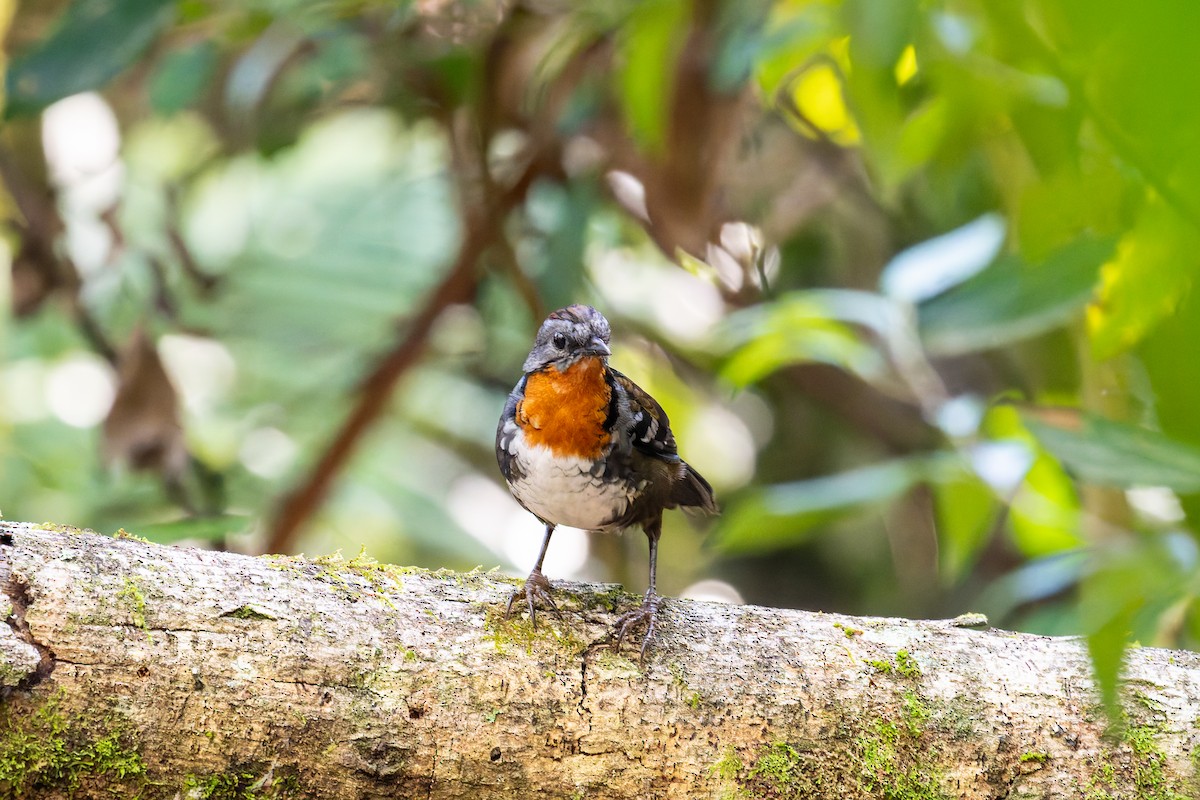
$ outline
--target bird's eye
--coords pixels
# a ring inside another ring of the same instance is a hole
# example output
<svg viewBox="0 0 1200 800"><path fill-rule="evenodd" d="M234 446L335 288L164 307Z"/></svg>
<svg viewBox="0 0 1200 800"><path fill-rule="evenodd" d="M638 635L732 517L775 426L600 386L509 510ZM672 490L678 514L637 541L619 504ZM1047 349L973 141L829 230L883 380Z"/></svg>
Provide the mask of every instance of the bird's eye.
<svg viewBox="0 0 1200 800"><path fill-rule="evenodd" d="M567 342L567 338L563 333L559 332L554 334L552 338L552 344L558 349L565 349Z"/></svg>

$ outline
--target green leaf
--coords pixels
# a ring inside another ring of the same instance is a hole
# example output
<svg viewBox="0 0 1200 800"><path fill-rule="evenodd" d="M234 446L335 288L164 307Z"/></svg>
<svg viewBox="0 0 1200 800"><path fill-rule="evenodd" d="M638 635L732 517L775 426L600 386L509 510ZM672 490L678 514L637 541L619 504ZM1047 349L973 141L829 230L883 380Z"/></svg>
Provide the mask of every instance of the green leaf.
<svg viewBox="0 0 1200 800"><path fill-rule="evenodd" d="M1023 422L1044 447L1060 461L1069 472L1083 482L1117 487L1160 486L1187 493L1200 491L1200 449L1179 443L1158 432L1144 428L1088 415L1083 416L1078 428L1070 429L1050 424L1028 413L1022 415Z"/></svg>
<svg viewBox="0 0 1200 800"><path fill-rule="evenodd" d="M1106 163L1094 164L1086 172L1076 168L1070 150L1063 146L1063 154L1058 154L1058 138L1045 135L1043 131L1029 132L1025 139L1036 141L1050 140L1047 148L1069 164L1041 176L1022 190L1013 213L1013 238L1019 251L1031 258L1036 254L1046 254L1069 243L1085 232L1096 234L1123 233L1128 227L1128 187L1123 183L1119 165ZM1045 125L1062 122L1058 117L1040 121ZM1030 117L1021 119L1028 126Z"/></svg>
<svg viewBox="0 0 1200 800"><path fill-rule="evenodd" d="M1080 503L1074 486L1069 476L1059 464L1045 452L1041 452L1028 470L1025 480L1012 499L1007 521L1014 542L1021 553L1031 559L1071 550L1083 544L1080 521Z"/></svg>
<svg viewBox="0 0 1200 800"><path fill-rule="evenodd" d="M719 20L716 26L719 38L712 64L711 75L714 88L720 92L737 92L749 79L762 55L766 39L765 24L772 5L765 3L747 4L723 4L719 6Z"/></svg>
<svg viewBox="0 0 1200 800"><path fill-rule="evenodd" d="M1200 416L1195 412L1200 406L1200 360L1181 356L1181 351L1200 339L1200 298L1194 291L1183 301L1178 312L1164 319L1139 346L1137 351L1138 361L1144 366L1149 379L1156 419L1163 432L1174 440L1200 447ZM1191 530L1200 529L1200 495L1181 498Z"/></svg>
<svg viewBox="0 0 1200 800"><path fill-rule="evenodd" d="M1100 688L1102 702L1110 720L1115 721L1120 720L1120 709L1117 690L1124 653L1126 649L1137 604L1133 599L1127 599L1122 606L1106 620L1087 634L1087 643L1097 684ZM1114 591L1116 597L1126 597L1129 593L1127 586L1110 586L1105 588ZM1093 592L1084 591L1081 607L1086 608L1087 600Z"/></svg>
<svg viewBox="0 0 1200 800"><path fill-rule="evenodd" d="M75 0L64 14L57 28L44 40L13 58L6 75L7 118L35 114L59 99L81 92L99 89L134 62L175 17L175 2L171 0Z"/></svg>
<svg viewBox="0 0 1200 800"><path fill-rule="evenodd" d="M540 296L549 307L567 306L578 294L586 257L588 223L598 200L593 184L580 181L563 186L549 183L537 183L531 190L526 206L531 224L538 236L526 263L538 287Z"/></svg>
<svg viewBox="0 0 1200 800"><path fill-rule="evenodd" d="M987 542L998 512L998 507L993 490L985 482L974 476L965 475L960 478L935 485L933 493L939 546L939 558L943 575L950 582L957 581L969 570L981 550Z"/></svg>
<svg viewBox="0 0 1200 800"><path fill-rule="evenodd" d="M1161 638L1163 617L1180 602L1194 596L1197 578L1195 542L1186 534L1170 533L1119 541L1112 546L1092 551L1089 568L1080 584L1080 619L1086 635L1096 677L1110 720L1119 723L1122 719L1118 693L1123 656L1132 639L1158 646L1179 646L1174 638Z"/></svg>
<svg viewBox="0 0 1200 800"><path fill-rule="evenodd" d="M1078 548L1084 543L1080 533L1080 505L1075 485L1065 470L1041 445L1034 434L1024 425L1025 421L1012 405L997 405L988 412L984 428L992 438L1025 444L1030 461L1019 484L1010 488L997 487L1002 497L1011 497L1006 523L1014 542L1021 553L1030 558L1038 558Z"/></svg>
<svg viewBox="0 0 1200 800"><path fill-rule="evenodd" d="M770 331L754 338L736 351L722 369L722 377L741 388L757 382L778 369L791 364L813 362L831 364L861 375L878 375L883 369L883 362L876 350L863 343L849 327L833 321L814 319L803 326L785 330Z"/></svg>
<svg viewBox="0 0 1200 800"><path fill-rule="evenodd" d="M159 543L167 543L190 538L212 540L222 539L228 535L247 531L252 523L248 515L227 514L209 517L192 517L166 522L139 525L133 533Z"/></svg>
<svg viewBox="0 0 1200 800"><path fill-rule="evenodd" d="M991 619L1015 620L1020 607L1038 606L1050 609L1054 598L1069 592L1079 584L1088 565L1088 553L1081 549L1028 560L982 589L976 606ZM1058 628L1044 629L1022 623L1022 630L1047 633ZM1080 625L1072 622L1062 634L1079 634Z"/></svg>
<svg viewBox="0 0 1200 800"><path fill-rule="evenodd" d="M919 305L919 320L922 339L930 352L936 355L951 355L998 347L1044 333L1069 321L1091 299L1101 265L1111 257L1114 246L1112 238L1098 238L1088 235L1052 253L1043 263L1031 264L1014 255L1003 256L977 276Z"/></svg>
<svg viewBox="0 0 1200 800"><path fill-rule="evenodd" d="M203 41L191 46L169 53L159 65L150 82L149 95L151 105L158 114L169 115L190 107L196 102L211 83L212 76L217 63L217 49L211 41Z"/></svg>
<svg viewBox="0 0 1200 800"><path fill-rule="evenodd" d="M944 95L934 95L907 116L901 126L896 144L895 158L898 176L907 177L934 161L943 150L947 138L954 136L951 128L954 110L949 99Z"/></svg>
<svg viewBox="0 0 1200 800"><path fill-rule="evenodd" d="M687 30L687 16L689 5L681 0L648 0L638 5L623 28L619 46L621 55L618 70L619 101L632 134L648 151L657 152L664 146L669 105L663 101L670 97L677 56Z"/></svg>
<svg viewBox="0 0 1200 800"><path fill-rule="evenodd" d="M894 304L885 298L866 292L834 290L814 290L793 293L775 302L746 309L730 318L720 336L731 345L730 355L722 370L722 376L736 386L745 386L757 382L778 369L796 363L817 362L838 366L869 381L877 380L888 371L883 355L852 326L868 327L886 336Z"/></svg>
<svg viewBox="0 0 1200 800"><path fill-rule="evenodd" d="M1190 225L1161 203L1154 203L1144 211L1133 229L1123 236L1113 258L1105 265L1096 302L1089 308L1088 325L1093 356L1098 360L1106 359L1125 351L1139 342L1165 317L1176 312L1181 301L1200 273L1200 262L1196 255L1200 246L1200 237Z"/></svg>
<svg viewBox="0 0 1200 800"><path fill-rule="evenodd" d="M764 96L773 97L826 44L836 26L834 10L827 5L811 3L797 4L775 4L772 8L754 66L755 82Z"/></svg>
<svg viewBox="0 0 1200 800"><path fill-rule="evenodd" d="M918 3L914 0L895 0L885 3L879 3L872 0L848 0L842 4L844 22L850 34L852 53L857 62L867 67L890 70L900 57L905 47L911 41L918 23Z"/></svg>
<svg viewBox="0 0 1200 800"><path fill-rule="evenodd" d="M782 549L800 543L813 528L870 506L890 500L922 482L947 480L962 473L953 456L939 455L899 459L852 470L835 475L770 486L751 493L726 514L716 533L715 545L726 553L759 553Z"/></svg>

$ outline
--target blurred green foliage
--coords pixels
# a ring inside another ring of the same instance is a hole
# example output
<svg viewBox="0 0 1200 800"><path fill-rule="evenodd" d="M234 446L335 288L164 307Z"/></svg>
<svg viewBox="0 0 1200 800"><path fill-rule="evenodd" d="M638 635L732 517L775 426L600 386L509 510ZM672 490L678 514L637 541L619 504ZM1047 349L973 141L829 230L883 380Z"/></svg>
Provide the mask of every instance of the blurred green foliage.
<svg viewBox="0 0 1200 800"><path fill-rule="evenodd" d="M521 573L536 534L499 488L491 451L494 422L542 313L573 300L595 303L614 321L616 361L669 409L685 456L714 481L726 510L705 543L674 517L664 540L663 586L675 592L705 574L724 577L753 602L886 614L990 613L994 624L1087 636L1110 699L1127 644L1198 645L1200 474L1200 307L1192 291L1200 242L1200 107L1193 98L1200 53L1191 43L1200 7L1182 0L1137 5L1109 0L732 2L668 0L603 4L474 2L58 0L8 13L5 125L0 141L11 280L1 281L0 507L8 518L43 519L249 548L328 549L365 544L385 559L460 566L498 562ZM600 540L574 575L627 578L642 546L629 536L629 556ZM298 541L280 523L297 497L309 499Z"/></svg>

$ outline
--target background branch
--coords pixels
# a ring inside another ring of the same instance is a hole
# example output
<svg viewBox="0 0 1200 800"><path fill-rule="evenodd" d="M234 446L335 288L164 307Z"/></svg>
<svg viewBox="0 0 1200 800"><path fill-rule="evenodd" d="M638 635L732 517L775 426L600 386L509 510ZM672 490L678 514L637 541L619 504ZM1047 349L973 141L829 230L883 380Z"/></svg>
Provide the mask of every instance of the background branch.
<svg viewBox="0 0 1200 800"><path fill-rule="evenodd" d="M520 176L482 209L466 215L466 230L455 261L442 281L434 290L393 348L382 357L360 387L356 404L301 484L284 497L270 525L266 551L289 553L302 526L323 503L336 477L352 455L362 437L380 415L400 380L424 352L429 335L442 312L450 306L470 301L478 282L478 262L486 250L503 235L501 225L506 215L520 204L544 165L540 158L533 158Z"/></svg>

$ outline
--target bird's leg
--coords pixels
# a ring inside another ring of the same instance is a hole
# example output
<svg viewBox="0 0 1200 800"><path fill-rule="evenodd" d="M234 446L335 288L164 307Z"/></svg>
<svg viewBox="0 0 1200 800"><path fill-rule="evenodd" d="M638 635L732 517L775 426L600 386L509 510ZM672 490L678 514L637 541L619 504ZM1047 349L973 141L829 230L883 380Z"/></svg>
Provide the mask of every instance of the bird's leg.
<svg viewBox="0 0 1200 800"><path fill-rule="evenodd" d="M544 539L536 562L523 587L512 594L508 602L505 615L506 620L511 614L513 606L519 597L524 596L527 603L531 623L536 629L536 601L540 601L551 609L562 620L563 616L551 597L551 584L542 572L542 566L555 525L547 522Z"/></svg>
<svg viewBox="0 0 1200 800"><path fill-rule="evenodd" d="M657 520L646 524L645 529L649 542L649 581L642 605L624 614L618 618L610 638L614 650L618 650L626 636L641 624L646 623L646 631L639 653L639 660L644 662L647 648L654 636L657 616L661 601L656 592L656 568L658 540L661 533L661 513Z"/></svg>

